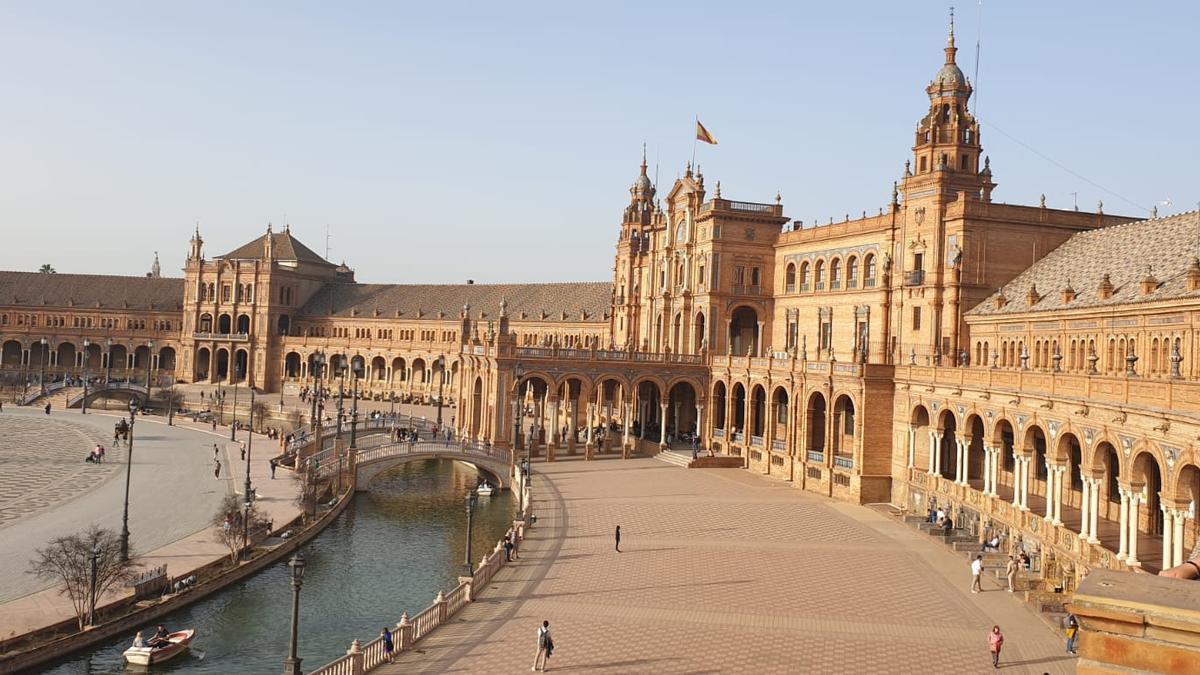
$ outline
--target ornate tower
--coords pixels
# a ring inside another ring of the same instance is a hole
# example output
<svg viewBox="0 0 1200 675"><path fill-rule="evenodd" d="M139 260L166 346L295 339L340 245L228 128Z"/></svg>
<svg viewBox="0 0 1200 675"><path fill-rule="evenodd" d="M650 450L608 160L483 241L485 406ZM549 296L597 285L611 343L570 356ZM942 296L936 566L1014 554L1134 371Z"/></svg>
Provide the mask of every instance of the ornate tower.
<svg viewBox="0 0 1200 675"><path fill-rule="evenodd" d="M630 188L630 201L624 211L617 246L617 253L614 266L613 295L610 333L616 346L638 348L642 339L639 328L641 308L640 296L648 267L648 256L652 248L653 230L662 226L664 216L655 203L656 189L648 177L645 151L643 147L643 155L639 174Z"/></svg>

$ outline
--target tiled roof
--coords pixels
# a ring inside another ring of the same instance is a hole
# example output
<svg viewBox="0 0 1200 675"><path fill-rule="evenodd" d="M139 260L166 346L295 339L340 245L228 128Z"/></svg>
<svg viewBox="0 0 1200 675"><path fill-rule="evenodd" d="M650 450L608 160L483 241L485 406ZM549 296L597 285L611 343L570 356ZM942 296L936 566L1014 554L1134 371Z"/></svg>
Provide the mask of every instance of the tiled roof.
<svg viewBox="0 0 1200 675"><path fill-rule="evenodd" d="M358 284L328 284L315 294L303 308L303 314L312 317L332 316L345 317L416 318L435 319L441 311L444 319L458 319L464 304L470 304L472 318L479 318L482 311L489 318L499 318L501 301L506 301L510 320L534 320L603 322L611 304L612 284L607 282L577 282L573 283L522 284L410 285Z"/></svg>
<svg viewBox="0 0 1200 675"><path fill-rule="evenodd" d="M181 311L184 292L184 280L180 278L160 278L71 274L47 274L34 272L0 271L0 305L70 308L162 310Z"/></svg>
<svg viewBox="0 0 1200 675"><path fill-rule="evenodd" d="M332 266L332 264L310 249L290 234L289 229L283 232L263 235L226 254L218 257L224 259L259 259L263 257L265 249L265 240L268 235L273 237L273 252L276 260L306 262Z"/></svg>
<svg viewBox="0 0 1200 675"><path fill-rule="evenodd" d="M1173 216L1134 222L1077 233L968 313L972 316L987 316L1116 306L1186 297L1200 297L1200 292L1187 291L1186 271L1200 251L1200 212L1194 211ZM1149 294L1141 294L1140 283L1149 270L1159 285ZM1115 290L1110 298L1101 300L1098 289L1106 273ZM1062 291L1069 286L1077 293L1073 300L1064 303ZM1034 286L1041 297L1033 306L1028 303L1029 292ZM1001 292L1007 301L1003 307L996 307L996 299Z"/></svg>

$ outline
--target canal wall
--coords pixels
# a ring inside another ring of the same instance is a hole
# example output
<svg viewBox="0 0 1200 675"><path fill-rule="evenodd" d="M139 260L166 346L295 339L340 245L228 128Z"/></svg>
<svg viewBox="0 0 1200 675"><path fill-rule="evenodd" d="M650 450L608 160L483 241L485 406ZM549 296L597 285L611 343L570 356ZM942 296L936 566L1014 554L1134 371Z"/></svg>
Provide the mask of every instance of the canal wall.
<svg viewBox="0 0 1200 675"><path fill-rule="evenodd" d="M35 644L41 639L49 640L19 652L0 655L0 675L20 673L121 635L132 635L136 630L160 617L190 605L283 560L320 533L340 515L353 499L354 491L352 485L338 501L318 519L289 538L233 569L222 571L229 558L222 557L180 576L196 575L199 579L212 572L217 574L189 589L147 606L135 609L140 604L135 598L127 597L97 608L97 615L117 615L117 617L79 632L74 618L37 630L19 638L23 644ZM284 526L276 529L277 533L297 527L304 516L300 515ZM52 636L71 633L57 639Z"/></svg>

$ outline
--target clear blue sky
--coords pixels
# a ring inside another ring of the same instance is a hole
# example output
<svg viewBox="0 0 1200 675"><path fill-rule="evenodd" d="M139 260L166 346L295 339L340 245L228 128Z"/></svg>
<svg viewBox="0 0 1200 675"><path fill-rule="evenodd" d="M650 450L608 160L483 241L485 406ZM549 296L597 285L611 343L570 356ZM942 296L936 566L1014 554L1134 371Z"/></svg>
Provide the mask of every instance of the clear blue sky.
<svg viewBox="0 0 1200 675"><path fill-rule="evenodd" d="M725 198L769 202L781 190L787 215L807 221L877 210L910 154L913 128L928 104L923 89L941 64L949 3L941 2L559 2L4 3L0 18L0 268L33 270L47 261L61 272L145 273L157 249L166 274L178 275L195 221L199 221L210 258L288 220L297 236L321 253L327 223L332 231L332 258L354 266L361 282L549 281L609 279L617 227L645 140L665 191L691 156L693 117L697 112L721 145L700 148L699 161L710 185L720 179ZM1200 5L1193 2L991 2L985 3L978 104L1000 201L1035 204L1043 191L1050 206L1092 208L1103 198L1106 212L1146 213L1047 161L996 129L1145 208L1169 198L1161 213L1193 209L1200 198L1196 37L1200 28ZM958 8L959 63L973 77L978 6L960 1Z"/></svg>

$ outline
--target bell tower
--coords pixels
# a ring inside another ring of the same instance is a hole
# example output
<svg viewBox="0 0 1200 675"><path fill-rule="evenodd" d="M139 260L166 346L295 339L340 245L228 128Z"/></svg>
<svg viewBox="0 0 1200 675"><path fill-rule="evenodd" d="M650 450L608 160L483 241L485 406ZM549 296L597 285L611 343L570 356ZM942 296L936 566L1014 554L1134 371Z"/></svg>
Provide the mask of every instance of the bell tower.
<svg viewBox="0 0 1200 675"><path fill-rule="evenodd" d="M655 203L656 189L648 177L645 147L643 153L639 174L629 189L630 201L624 210L614 267L612 308L610 331L614 345L618 347L638 348L642 338L639 334L640 296L647 272L654 234L653 230L662 228L663 214Z"/></svg>

